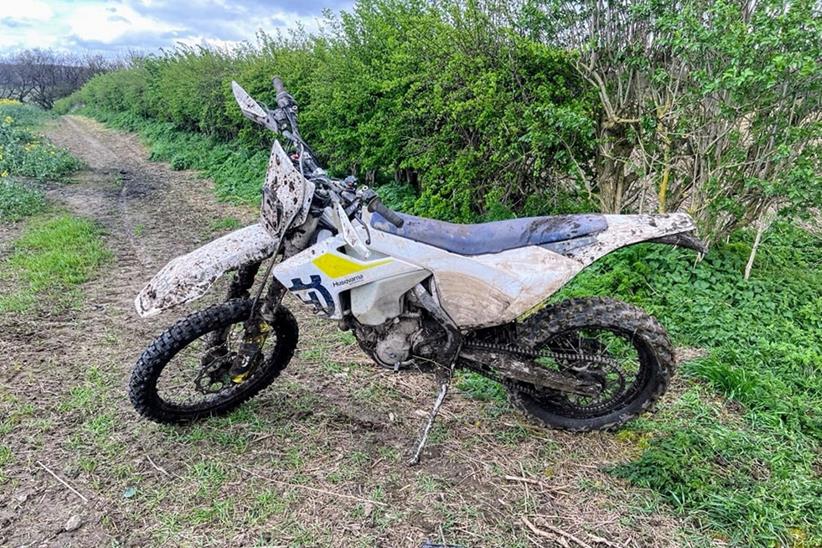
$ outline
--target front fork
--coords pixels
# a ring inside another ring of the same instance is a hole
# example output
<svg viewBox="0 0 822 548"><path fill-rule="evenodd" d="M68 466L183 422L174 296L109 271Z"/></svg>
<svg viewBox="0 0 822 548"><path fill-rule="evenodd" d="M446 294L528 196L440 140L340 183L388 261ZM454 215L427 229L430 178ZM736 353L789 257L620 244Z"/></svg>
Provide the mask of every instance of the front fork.
<svg viewBox="0 0 822 548"><path fill-rule="evenodd" d="M232 382L238 384L245 381L259 362L259 354L272 330L271 325L276 311L286 291L285 287L273 276L269 282L266 294L254 308L252 316L243 323L243 338L229 373ZM227 300L250 297L250 290L260 269L261 261L241 266L234 276L227 293ZM230 329L215 334L210 342L210 348L217 348L226 344Z"/></svg>

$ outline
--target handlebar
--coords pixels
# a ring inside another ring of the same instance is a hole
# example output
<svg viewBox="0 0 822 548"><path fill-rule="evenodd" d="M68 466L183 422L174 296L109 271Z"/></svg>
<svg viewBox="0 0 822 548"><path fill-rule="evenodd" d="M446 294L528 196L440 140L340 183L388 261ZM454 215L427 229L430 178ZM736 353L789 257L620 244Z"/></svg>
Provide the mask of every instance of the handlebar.
<svg viewBox="0 0 822 548"><path fill-rule="evenodd" d="M378 213L397 228L401 228L404 224L404 220L395 212L384 205L379 197L376 196L370 200L367 205L369 211Z"/></svg>
<svg viewBox="0 0 822 548"><path fill-rule="evenodd" d="M276 100L279 107L285 109L287 109L294 104L294 99L285 88L281 78L276 76L272 78L272 84L277 94Z"/></svg>

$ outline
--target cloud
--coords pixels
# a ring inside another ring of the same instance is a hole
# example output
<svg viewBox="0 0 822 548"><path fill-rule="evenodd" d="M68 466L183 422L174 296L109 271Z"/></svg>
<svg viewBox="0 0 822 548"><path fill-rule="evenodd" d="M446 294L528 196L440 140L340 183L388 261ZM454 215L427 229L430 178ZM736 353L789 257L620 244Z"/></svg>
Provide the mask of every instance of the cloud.
<svg viewBox="0 0 822 548"><path fill-rule="evenodd" d="M50 6L45 2L41 0L29 0L27 1L5 1L0 4L0 19L9 18L16 20L33 21L45 21L54 16L54 12Z"/></svg>
<svg viewBox="0 0 822 548"><path fill-rule="evenodd" d="M10 50L39 47L51 47L64 50L83 50L117 56L134 50L148 52L173 47L176 43L213 45L228 48L244 41L254 41L258 30L269 32L281 27L301 25L309 29L315 28L325 9L336 10L351 8L352 0L190 0L185 2L165 0L89 0L82 2L70 0L52 0L47 3L40 0L21 0L12 2L0 1L0 54Z"/></svg>
<svg viewBox="0 0 822 548"><path fill-rule="evenodd" d="M34 23L28 20L24 19L17 19L10 17L6 17L4 18L0 18L0 27L5 27L9 29L20 29L30 27L34 25Z"/></svg>

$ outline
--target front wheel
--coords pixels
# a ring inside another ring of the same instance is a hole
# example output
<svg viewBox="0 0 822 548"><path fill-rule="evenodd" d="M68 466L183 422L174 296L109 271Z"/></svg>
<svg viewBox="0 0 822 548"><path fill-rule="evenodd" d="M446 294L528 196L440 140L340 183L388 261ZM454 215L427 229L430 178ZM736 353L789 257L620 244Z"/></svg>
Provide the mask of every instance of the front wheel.
<svg viewBox="0 0 822 548"><path fill-rule="evenodd" d="M574 431L601 430L615 428L652 407L666 390L674 370L674 355L672 345L664 328L652 317L639 308L622 302L603 298L579 298L561 302L545 309L520 326L518 337L536 351L552 357L537 360L541 365L598 385L600 389L595 396L580 396L546 389L520 382L506 383L512 404L546 426Z"/></svg>
<svg viewBox="0 0 822 548"><path fill-rule="evenodd" d="M253 301L246 299L235 299L213 306L185 317L157 337L141 355L132 372L129 388L129 396L136 410L145 417L158 423L181 423L228 412L252 397L273 382L293 356L298 337L298 326L292 314L284 307L279 307L271 324L260 320L259 329L267 335L255 355L253 367L241 376L231 372L244 341L245 323L251 315Z"/></svg>

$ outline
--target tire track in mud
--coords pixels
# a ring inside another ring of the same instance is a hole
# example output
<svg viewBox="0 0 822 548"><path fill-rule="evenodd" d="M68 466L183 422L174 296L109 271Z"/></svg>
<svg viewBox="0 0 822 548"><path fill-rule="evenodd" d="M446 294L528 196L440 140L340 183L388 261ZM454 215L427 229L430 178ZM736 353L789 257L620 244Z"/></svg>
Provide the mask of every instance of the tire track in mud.
<svg viewBox="0 0 822 548"><path fill-rule="evenodd" d="M58 145L64 146L86 162L90 169L79 185L59 190L56 198L67 202L76 214L95 218L107 229L110 242L109 248L117 254L115 267L106 272L107 283L99 286L89 300L127 310L131 314L131 301L142 286L171 258L191 250L213 237L208 228L215 218L230 216L254 223L254 210L216 203L211 183L190 172L173 171L164 164L150 162L146 152L135 136L111 131L88 119L74 116L65 116L48 135Z"/></svg>

